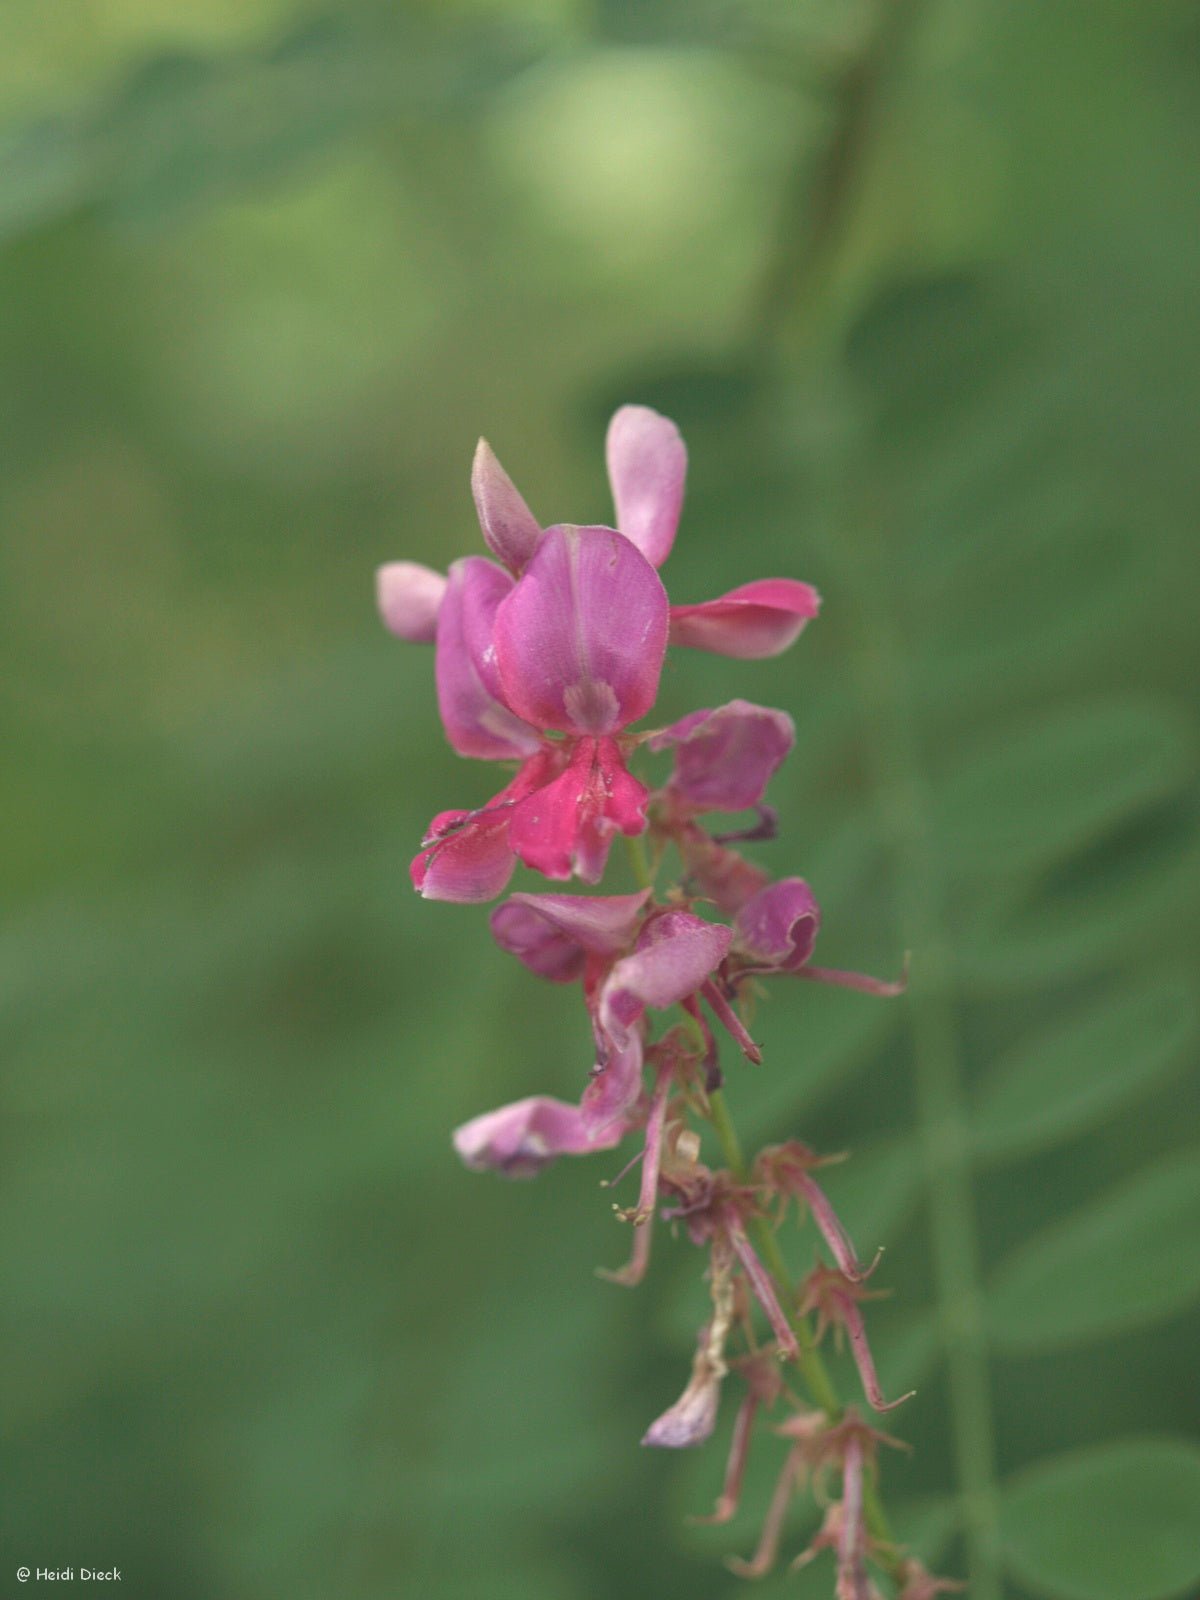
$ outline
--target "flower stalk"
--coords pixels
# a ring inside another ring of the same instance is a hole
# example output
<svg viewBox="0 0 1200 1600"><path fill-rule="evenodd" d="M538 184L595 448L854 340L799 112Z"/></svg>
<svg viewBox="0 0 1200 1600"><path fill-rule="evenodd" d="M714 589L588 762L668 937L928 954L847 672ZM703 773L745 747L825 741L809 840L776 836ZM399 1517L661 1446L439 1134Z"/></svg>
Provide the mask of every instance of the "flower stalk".
<svg viewBox="0 0 1200 1600"><path fill-rule="evenodd" d="M436 815L411 866L413 884L424 897L473 904L500 896L519 862L551 879L601 883L616 835L624 835L637 892L614 895L515 892L490 913L492 938L540 980L578 988L594 1044L594 1061L577 1103L538 1093L473 1118L453 1134L465 1166L529 1180L560 1158L613 1150L631 1138L641 1142L612 1184L640 1165L636 1204L613 1207L633 1236L628 1265L603 1277L634 1290L648 1273L656 1219L676 1224L701 1253L711 1302L683 1392L645 1431L641 1443L655 1449L697 1448L712 1436L728 1385L741 1386L732 1446L713 1522L734 1516L755 1432L785 1438L786 1456L754 1559L734 1569L759 1577L776 1559L792 1497L811 1486L827 1515L802 1562L833 1551L837 1600L871 1600L870 1563L904 1591L914 1563L891 1537L875 1480L878 1446L899 1443L872 1428L838 1395L820 1349L826 1331L848 1337L867 1403L879 1413L902 1403L882 1397L859 1303L876 1297L853 1243L813 1172L833 1159L792 1138L746 1158L726 1096L718 1040L722 1030L756 1071L763 1057L744 1019L750 986L788 976L852 988L879 1000L902 992L899 983L812 965L822 914L813 889L800 877L775 878L732 846L773 841L779 820L764 798L769 781L795 742L789 715L737 699L643 734L632 728L654 705L667 644L748 660L781 653L819 611L816 591L793 579L754 580L703 604L671 604L657 571L671 550L682 505L687 456L675 425L644 407L622 407L610 424L607 449L617 528L562 523L543 529L489 448L480 443L471 482L485 541L498 561L468 555L444 577L401 561L380 570L377 593L386 625L405 639L435 643L439 707L450 744L463 756L517 763L515 775L483 806ZM778 1232L791 1217L810 1226L828 1254L798 1286L789 1273ZM642 745L675 758L670 777L653 789L633 771ZM699 1123L710 1124L724 1165L705 1164ZM682 863L680 880L659 892L657 871L672 853ZM704 820L712 814L751 814L746 825L717 833Z"/></svg>

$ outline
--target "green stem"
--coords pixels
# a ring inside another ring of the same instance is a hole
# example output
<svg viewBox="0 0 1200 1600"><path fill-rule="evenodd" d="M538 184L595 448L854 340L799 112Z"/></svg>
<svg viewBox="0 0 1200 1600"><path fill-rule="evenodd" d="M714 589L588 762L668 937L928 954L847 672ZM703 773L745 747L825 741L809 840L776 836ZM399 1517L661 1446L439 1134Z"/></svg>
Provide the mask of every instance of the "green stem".
<svg viewBox="0 0 1200 1600"><path fill-rule="evenodd" d="M639 889L648 889L653 887L654 877L649 864L643 837L624 835L625 841L632 872Z"/></svg>
<svg viewBox="0 0 1200 1600"><path fill-rule="evenodd" d="M833 1424L839 1421L845 1410L816 1344L810 1322L795 1311L795 1288L775 1232L765 1217L751 1218L747 1228L780 1293L781 1302L797 1340L800 1352L798 1364L808 1395ZM748 1171L739 1137L722 1090L709 1094L710 1119L727 1164L736 1182L745 1181ZM878 1559L894 1578L899 1578L899 1561L889 1553L895 1542L875 1484L869 1480L864 1485L865 1518L872 1537L882 1546Z"/></svg>
<svg viewBox="0 0 1200 1600"><path fill-rule="evenodd" d="M879 795L894 859L897 891L905 916L907 942L915 952L907 1012L914 1052L916 1105L929 1206L940 1329L946 1355L951 1398L951 1423L973 1600L1000 1600L1001 1589L994 1433L972 1173L972 1157L953 991L953 959L944 928L940 860L931 825L931 802L923 776L903 658L888 598L879 579L887 559L880 540L864 551L859 583L867 614L859 651Z"/></svg>

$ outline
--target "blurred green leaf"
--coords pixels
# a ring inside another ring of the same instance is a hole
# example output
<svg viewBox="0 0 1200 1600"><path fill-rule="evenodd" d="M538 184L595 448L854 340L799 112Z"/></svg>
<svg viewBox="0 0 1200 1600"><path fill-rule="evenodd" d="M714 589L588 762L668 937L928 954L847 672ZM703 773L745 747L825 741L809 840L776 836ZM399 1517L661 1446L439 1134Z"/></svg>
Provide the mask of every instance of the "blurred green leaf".
<svg viewBox="0 0 1200 1600"><path fill-rule="evenodd" d="M869 1262L877 1247L893 1241L905 1224L920 1187L919 1155L912 1139L897 1139L853 1152L845 1162L817 1174L864 1260Z"/></svg>
<svg viewBox="0 0 1200 1600"><path fill-rule="evenodd" d="M1200 1451L1194 1443L1146 1437L1095 1447L1040 1462L1008 1485L1004 1493L1001 1527L1006 1560L1015 1578L1036 1592L1060 1600L1163 1600L1188 1592L1200 1578Z"/></svg>
<svg viewBox="0 0 1200 1600"><path fill-rule="evenodd" d="M957 879L969 873L1007 881L1014 874L1042 871L1095 845L1142 810L1175 794L1188 779L1193 761L1188 723L1171 707L1154 701L1114 700L1056 710L1036 720L1024 719L1019 726L975 747L942 779L935 822L950 873Z"/></svg>
<svg viewBox="0 0 1200 1600"><path fill-rule="evenodd" d="M1093 1126L1177 1065L1196 1040L1198 1017L1194 986L1184 974L1126 980L1114 992L1104 993L1002 1058L984 1081L973 1114L976 1148L984 1155L1003 1159L1041 1148Z"/></svg>
<svg viewBox="0 0 1200 1600"><path fill-rule="evenodd" d="M1200 1254L1195 1247L1200 1231L1200 1151L1188 1150L1172 1156L1027 1242L997 1269L987 1298L993 1334L1006 1349L1016 1352L1069 1344L1149 1323L1190 1303L1200 1292Z"/></svg>

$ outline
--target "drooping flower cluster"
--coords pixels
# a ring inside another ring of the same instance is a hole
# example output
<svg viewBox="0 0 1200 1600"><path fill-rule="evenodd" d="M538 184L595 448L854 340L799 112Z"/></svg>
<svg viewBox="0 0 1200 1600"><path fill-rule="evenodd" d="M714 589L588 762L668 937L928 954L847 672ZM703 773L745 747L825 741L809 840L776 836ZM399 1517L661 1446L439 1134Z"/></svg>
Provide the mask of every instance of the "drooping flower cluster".
<svg viewBox="0 0 1200 1600"><path fill-rule="evenodd" d="M862 1485L882 1439L852 1412L814 1411L795 1396L784 1374L828 1328L848 1338L868 1403L887 1410L859 1309L869 1274L814 1174L827 1160L793 1139L717 1170L702 1162L699 1126L714 1118L723 1081L717 1037L727 1035L750 1063L762 1058L743 1017L755 984L784 976L837 984L888 997L904 985L813 965L821 910L803 878L772 879L734 845L774 837L777 817L764 801L768 784L795 742L788 715L738 699L641 733L631 728L654 708L667 647L699 648L746 661L789 648L820 605L811 586L786 577L753 581L703 604L671 605L658 573L673 545L685 491L686 451L673 423L645 407L626 406L611 419L606 449L617 526L539 524L485 442L477 450L471 483L484 539L496 560L469 554L443 575L404 561L378 571L378 600L387 627L406 640L435 643L437 697L448 741L461 756L518 763L508 782L485 803L436 815L411 866L413 883L425 898L482 903L503 893L518 861L552 880L602 881L615 834L640 837L645 887L625 894L514 893L490 913L493 939L543 981L579 986L595 1050L577 1103L538 1093L477 1117L455 1131L454 1144L466 1166L529 1178L560 1157L609 1150L634 1133L641 1137L639 1199L617 1213L633 1229L632 1257L613 1279L635 1285L647 1272L655 1215L677 1224L706 1255L710 1306L683 1395L647 1428L643 1444L671 1448L699 1445L715 1431L723 1383L733 1373L744 1388L715 1522L734 1516L756 1418L786 1399L788 1455L750 1576L772 1564L790 1499L804 1479L841 1469L842 1490L811 1548L836 1550L839 1600L869 1600L868 1557L884 1564L907 1600L933 1592L928 1574L868 1530ZM812 1220L827 1253L797 1289L763 1255L791 1206ZM639 748L674 754L671 774L653 790L628 769ZM705 822L712 814L748 813L744 828L717 834ZM679 881L661 893L655 887L664 861L678 859Z"/></svg>

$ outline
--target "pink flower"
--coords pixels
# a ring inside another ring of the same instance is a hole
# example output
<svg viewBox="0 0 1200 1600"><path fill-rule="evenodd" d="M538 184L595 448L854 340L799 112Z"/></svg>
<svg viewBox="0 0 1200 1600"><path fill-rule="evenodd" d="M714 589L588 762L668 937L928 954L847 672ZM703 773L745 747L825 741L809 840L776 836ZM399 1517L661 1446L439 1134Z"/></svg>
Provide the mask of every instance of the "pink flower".
<svg viewBox="0 0 1200 1600"><path fill-rule="evenodd" d="M740 907L734 921L733 955L728 976L734 982L754 974L782 973L857 990L882 997L895 997L905 990L907 978L894 981L881 980L865 974L809 965L822 919L820 909L810 886L800 878L788 878L768 885Z"/></svg>
<svg viewBox="0 0 1200 1600"><path fill-rule="evenodd" d="M581 1106L585 1124L598 1131L626 1115L641 1094L644 1056L644 1016L647 1010L665 1010L692 997L721 963L729 949L731 931L683 910L658 911L644 918L648 892L625 896L515 895L492 913L491 926L496 941L538 975L560 983L582 980L596 1045L596 1063Z"/></svg>
<svg viewBox="0 0 1200 1600"><path fill-rule="evenodd" d="M617 1121L594 1134L585 1127L579 1108L546 1096L533 1096L481 1115L460 1126L453 1134L454 1147L465 1164L475 1170L494 1170L508 1177L525 1178L534 1176L559 1156L585 1154L614 1147L628 1129Z"/></svg>
<svg viewBox="0 0 1200 1600"><path fill-rule="evenodd" d="M614 834L644 831L647 790L627 773L620 734L653 707L669 632L680 643L745 658L775 654L789 645L819 604L814 590L790 580L762 580L706 604L672 608L655 570L671 551L682 505L687 453L673 423L645 407L619 409L609 428L606 452L618 527L556 525L543 530L485 442L479 442L471 484L485 541L504 566L473 556L454 563L447 578L411 562L389 563L376 575L380 609L387 626L405 640L437 643L437 697L448 739L459 754L487 760L517 759L523 764L515 779L481 808L440 813L411 868L414 884L428 899L485 900L501 892L518 858L550 878L599 882Z"/></svg>
<svg viewBox="0 0 1200 1600"><path fill-rule="evenodd" d="M729 950L730 931L686 911L670 910L649 919L639 935L633 952L613 964L599 989L593 1017L597 1046L597 1062L581 1105L585 1124L599 1131L627 1112L640 1093L643 1061L643 1017L647 1009L664 1010L695 995Z"/></svg>
<svg viewBox="0 0 1200 1600"><path fill-rule="evenodd" d="M675 766L666 791L676 808L689 814L712 811L738 812L761 804L768 782L794 745L794 724L788 714L738 699L718 708L697 711L650 737L647 743L651 750L675 749Z"/></svg>

